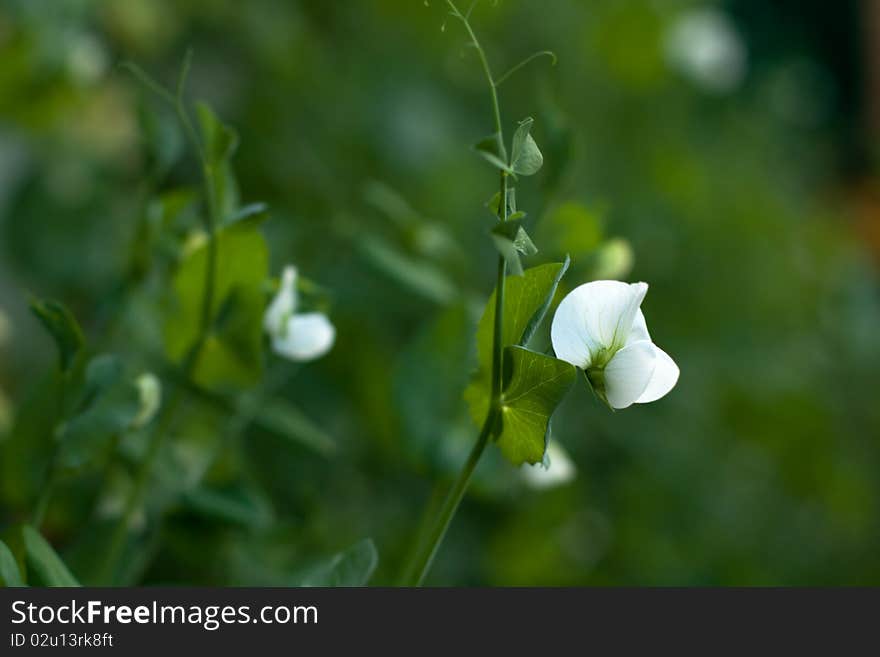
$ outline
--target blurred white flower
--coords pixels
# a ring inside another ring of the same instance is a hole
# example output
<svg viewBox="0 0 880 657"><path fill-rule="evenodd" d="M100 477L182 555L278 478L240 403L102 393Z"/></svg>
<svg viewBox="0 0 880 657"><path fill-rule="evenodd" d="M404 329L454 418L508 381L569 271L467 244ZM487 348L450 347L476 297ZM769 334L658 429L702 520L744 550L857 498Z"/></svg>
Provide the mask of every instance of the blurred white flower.
<svg viewBox="0 0 880 657"><path fill-rule="evenodd" d="M84 84L94 83L107 71L108 61L107 53L101 41L91 34L80 34L73 39L68 49L67 58L67 64L72 77L78 82Z"/></svg>
<svg viewBox="0 0 880 657"><path fill-rule="evenodd" d="M604 280L591 282L578 287L564 298L557 309L551 327L551 341L557 357L584 370L596 394L615 409L625 408L634 403L647 403L661 398L673 388L679 378L679 368L664 351L652 343L640 306L648 290L647 283L629 284L617 281Z"/></svg>
<svg viewBox="0 0 880 657"><path fill-rule="evenodd" d="M316 312L297 313L298 297L296 287L297 269L291 265L284 268L279 291L267 309L264 318L264 328L271 338L273 350L280 356L296 361L306 361L318 358L326 354L332 347L335 340L335 329L325 314Z"/></svg>
<svg viewBox="0 0 880 657"><path fill-rule="evenodd" d="M134 484L131 478L121 469L111 470L106 487L98 502L96 512L99 517L107 519L121 518L125 511L126 503ZM142 505L136 511L131 519L129 526L130 531L141 531L146 525L146 512Z"/></svg>
<svg viewBox="0 0 880 657"><path fill-rule="evenodd" d="M609 279L626 276L632 268L634 260L634 256L632 248L627 240L620 238L613 238L604 242L599 248L596 254L596 261L593 271L593 278L602 279Z"/></svg>
<svg viewBox="0 0 880 657"><path fill-rule="evenodd" d="M162 394L161 381L153 374L148 372L142 374L135 379L135 384L138 389L139 394L140 406L137 414L131 423L133 428L140 428L148 424L155 416L161 405Z"/></svg>
<svg viewBox="0 0 880 657"><path fill-rule="evenodd" d="M670 66L705 90L716 93L730 92L739 85L746 73L747 53L741 36L728 16L720 10L713 8L700 8L687 11L671 25L667 33L665 43L667 60Z"/></svg>
<svg viewBox="0 0 880 657"><path fill-rule="evenodd" d="M565 484L573 480L576 475L576 467L565 450L556 441L551 441L548 446L544 462L532 465L524 464L521 468L522 476L528 485L537 489L545 489Z"/></svg>

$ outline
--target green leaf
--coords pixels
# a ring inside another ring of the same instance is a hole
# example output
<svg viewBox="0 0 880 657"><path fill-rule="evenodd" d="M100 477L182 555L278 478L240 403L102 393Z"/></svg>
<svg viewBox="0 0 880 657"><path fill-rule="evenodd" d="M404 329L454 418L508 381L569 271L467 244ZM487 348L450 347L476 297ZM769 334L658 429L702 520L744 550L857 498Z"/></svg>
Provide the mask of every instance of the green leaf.
<svg viewBox="0 0 880 657"><path fill-rule="evenodd" d="M501 431L497 439L498 445L504 455L515 465L526 463L534 464L542 462L545 454L551 418L556 408L571 386L576 376L576 368L567 362L517 346L505 348L505 376L508 380L503 391L501 403Z"/></svg>
<svg viewBox="0 0 880 657"><path fill-rule="evenodd" d="M204 154L212 183L215 202L221 220L225 220L235 213L238 200L237 186L231 165L231 159L238 145L238 136L235 130L220 121L210 107L203 103L196 103L196 110L202 135Z"/></svg>
<svg viewBox="0 0 880 657"><path fill-rule="evenodd" d="M290 403L282 399L273 399L260 402L259 412L255 418L255 424L264 430L273 433L294 443L302 445L326 456L330 455L336 450L337 446L335 439L300 410Z"/></svg>
<svg viewBox="0 0 880 657"><path fill-rule="evenodd" d="M240 208L225 220L227 224L244 223L254 226L258 225L267 220L269 216L267 203L257 202L246 205Z"/></svg>
<svg viewBox="0 0 880 657"><path fill-rule="evenodd" d="M507 154L500 133L496 132L486 137L473 146L478 153L491 164L501 170L512 174L512 170L507 163Z"/></svg>
<svg viewBox="0 0 880 657"><path fill-rule="evenodd" d="M55 340L59 353L60 365L62 372L68 372L72 367L85 342L82 331L77 321L66 307L55 301L33 298L29 301L31 310Z"/></svg>
<svg viewBox="0 0 880 657"><path fill-rule="evenodd" d="M238 145L238 135L232 128L224 124L206 103L196 103L196 110L201 129L206 158L209 165L217 166L231 158Z"/></svg>
<svg viewBox="0 0 880 657"><path fill-rule="evenodd" d="M82 389L70 418L58 428L57 435L60 442L58 456L59 465L66 468L77 468L106 457L106 447L113 438L117 438L132 428L141 407L141 393L135 382L124 377L124 365L120 358L113 354L99 354L90 360L85 368Z"/></svg>
<svg viewBox="0 0 880 657"><path fill-rule="evenodd" d="M449 303L457 298L458 292L455 285L442 270L422 260L415 259L403 253L394 246L378 236L370 235L358 243L364 255L374 266L406 287L432 301L442 304Z"/></svg>
<svg viewBox="0 0 880 657"><path fill-rule="evenodd" d="M161 112L155 112L146 104L141 103L138 107L138 118L148 166L147 170L152 172L158 180L176 163L183 151L184 142L174 120Z"/></svg>
<svg viewBox="0 0 880 657"><path fill-rule="evenodd" d="M345 551L337 554L325 562L314 568L304 577L300 585L306 587L322 586L327 587L361 587L367 584L378 563L378 554L372 539L363 539Z"/></svg>
<svg viewBox="0 0 880 657"><path fill-rule="evenodd" d="M511 186L508 186L507 191L507 215L509 220L513 215L517 214L516 203L516 198L515 187ZM487 204L487 206L492 215L500 219L500 199L501 195L500 191L494 194Z"/></svg>
<svg viewBox="0 0 880 657"><path fill-rule="evenodd" d="M203 485L184 493L184 502L193 510L205 516L212 517L224 522L236 524L256 530L268 528L273 523L274 516L268 503L257 491L240 484L220 488Z"/></svg>
<svg viewBox="0 0 880 657"><path fill-rule="evenodd" d="M21 587L26 585L20 571L18 563L13 553L4 541L0 541L0 585L7 587Z"/></svg>
<svg viewBox="0 0 880 657"><path fill-rule="evenodd" d="M568 268L569 262L568 257L563 263L551 263L527 269L521 277L510 276L506 279L504 316L502 322L502 347L513 345L527 345L542 322L551 304L560 280ZM495 308L495 293L493 292L480 319L476 333L478 365L477 375L464 393L475 423L482 424L488 411L491 390L490 379Z"/></svg>
<svg viewBox="0 0 880 657"><path fill-rule="evenodd" d="M58 464L66 468L78 468L106 457L107 447L114 438L118 438L131 429L141 407L140 391L132 381L118 381L95 397L89 400L86 406L63 426L59 444Z"/></svg>
<svg viewBox="0 0 880 657"><path fill-rule="evenodd" d="M118 382L122 376L124 367L120 358L114 354L99 354L90 360L86 367L83 391L84 404L103 393Z"/></svg>
<svg viewBox="0 0 880 657"><path fill-rule="evenodd" d="M520 122L513 137L510 168L514 173L527 176L535 174L543 164L543 156L530 133L534 120L530 117Z"/></svg>
<svg viewBox="0 0 880 657"><path fill-rule="evenodd" d="M497 223L491 232L491 237L496 248L505 259L513 275L522 276L523 271L520 259L520 254L529 256L537 253L537 249L523 227L521 217Z"/></svg>
<svg viewBox="0 0 880 657"><path fill-rule="evenodd" d="M221 227L216 236L217 264L215 273L213 304L211 309L212 327L193 371L194 382L209 389L241 388L259 381L262 371L262 316L266 305L262 285L268 274L268 251L264 237L254 225L244 222ZM204 238L187 253L174 275L172 282L173 296L167 307L164 331L166 352L172 361L182 363L200 334L202 305L207 272L208 241Z"/></svg>
<svg viewBox="0 0 880 657"><path fill-rule="evenodd" d="M33 571L44 585L52 587L76 587L81 586L51 546L36 529L30 526L25 526L22 531L24 540L28 567Z"/></svg>

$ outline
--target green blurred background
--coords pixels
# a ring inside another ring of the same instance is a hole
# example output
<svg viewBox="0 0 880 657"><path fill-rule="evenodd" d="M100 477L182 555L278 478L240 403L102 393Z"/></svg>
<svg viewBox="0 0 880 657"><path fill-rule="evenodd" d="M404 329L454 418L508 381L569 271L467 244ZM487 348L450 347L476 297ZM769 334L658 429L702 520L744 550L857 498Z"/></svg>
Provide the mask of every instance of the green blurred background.
<svg viewBox="0 0 880 657"><path fill-rule="evenodd" d="M234 162L242 203L266 201L273 274L290 261L315 282L339 332L335 349L321 361L295 366L266 357L281 418L243 417L196 394L187 395L139 520L143 526L126 582L285 585L320 560L369 535L380 553L372 584L394 584L428 506L453 476L476 435L460 396L474 365L473 332L496 268L486 204L497 177L468 147L492 129L488 95L460 25L445 15L440 0L287 1L283 0L2 0L0 13L0 530L28 517L39 494L53 429L45 423L56 359L53 344L27 310L27 292L64 301L78 317L94 349L119 353L133 370L162 372L160 300L167 251L188 225L184 216L153 243L139 234L158 200L198 185L198 171L172 119L117 63L130 59L171 85L188 46L194 49L189 96L207 101L242 138ZM486 0L472 19L498 73L535 50L553 49L559 65L539 59L500 87L506 129L531 114L546 167L516 190L540 252L528 265L572 256L566 290L595 276L647 281L652 286L643 307L654 338L682 367L679 385L659 403L611 414L578 382L554 419L554 435L577 466L575 481L537 491L493 449L482 464L427 582L456 585L880 585L880 303L877 272L880 214L873 143L875 137L874 2L627 0ZM143 436L132 435L103 493L95 473L67 477L49 511L43 532L82 580L94 582L108 525L118 511Z"/></svg>

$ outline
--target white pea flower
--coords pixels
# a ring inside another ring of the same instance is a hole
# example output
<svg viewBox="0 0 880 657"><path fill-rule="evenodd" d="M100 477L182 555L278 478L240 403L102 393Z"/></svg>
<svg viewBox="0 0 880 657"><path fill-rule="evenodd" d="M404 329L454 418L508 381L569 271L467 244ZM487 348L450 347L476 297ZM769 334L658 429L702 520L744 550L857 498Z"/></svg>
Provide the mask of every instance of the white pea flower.
<svg viewBox="0 0 880 657"><path fill-rule="evenodd" d="M647 283L629 284L617 281L605 280L591 282L578 287L566 296L559 305L552 322L551 335L552 344L557 357L585 371L588 378L596 393L614 409L626 408L634 403L647 403L663 397L675 386L679 376L679 368L664 351L652 343L640 306L648 290Z"/></svg>
<svg viewBox="0 0 880 657"><path fill-rule="evenodd" d="M264 316L264 328L271 338L273 350L280 356L296 361L306 361L315 359L324 355L332 348L335 338L335 329L325 314L319 312L297 313L298 297L296 287L297 269L292 266L286 266L283 272L281 284L277 294L268 307Z"/></svg>
<svg viewBox="0 0 880 657"><path fill-rule="evenodd" d="M565 484L573 480L576 475L576 468L568 454L557 442L551 441L548 446L545 458L543 463L529 464L524 464L521 469L522 475L526 483L534 489L546 489Z"/></svg>

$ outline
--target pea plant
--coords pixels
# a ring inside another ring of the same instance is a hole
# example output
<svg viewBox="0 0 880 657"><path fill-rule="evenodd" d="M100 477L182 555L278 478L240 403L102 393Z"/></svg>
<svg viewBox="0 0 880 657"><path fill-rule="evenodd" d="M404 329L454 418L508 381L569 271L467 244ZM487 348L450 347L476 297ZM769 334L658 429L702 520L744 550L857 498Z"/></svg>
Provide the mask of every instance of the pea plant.
<svg viewBox="0 0 880 657"><path fill-rule="evenodd" d="M113 527L100 533L95 560L98 569L87 574L89 584L122 584L135 581L148 564L150 547L176 494L188 495L229 446L252 422L267 422L269 429L320 450L332 449L332 441L299 409L274 394L296 371L297 366L325 355L335 343L335 328L326 313L327 296L319 285L301 276L293 264L284 265L279 281L270 277L269 251L261 226L270 216L264 203L241 205L231 163L239 138L205 103L196 104L194 116L185 96L191 57L187 54L174 91L167 90L134 63L122 65L175 118L201 171L201 190L173 189L151 195L132 247L132 262L117 296L120 301L106 331L113 332L123 316L140 312L125 303L138 286L160 288L161 335L151 361L161 363L159 372L141 371L137 357L102 352L88 341L71 311L56 301L32 298L31 309L57 344L58 366L51 388L53 417L19 421L16 431L21 437L46 425L53 432L48 461L30 521L7 529L0 544L0 575L5 584L77 585L78 581L40 532L59 485L77 477L100 479L89 519L110 517ZM185 471L176 471L168 456L168 442L185 416L184 400L193 400L219 410L227 426L208 458ZM301 576L297 584L364 584L376 563L375 547L365 540ZM242 501L207 496L196 503L235 517ZM145 262L144 252L156 257Z"/></svg>
<svg viewBox="0 0 880 657"><path fill-rule="evenodd" d="M103 324L107 334L127 330L122 317L155 311L162 317L149 358L107 352L100 335L88 340L70 309L55 301L33 297L30 308L57 344L58 359L43 413L15 428L21 436L47 431L52 435L42 482L28 521L7 529L0 542L0 580L6 584L78 585L77 580L40 531L64 481L88 476L95 492L83 523L98 517L111 521L91 547L96 567L82 578L89 583L111 585L134 583L147 568L166 514L177 496L186 496L199 507L236 516L238 507L219 496L193 493L196 486L250 424L258 422L321 451L333 443L306 415L277 392L307 362L328 354L337 339L326 290L305 276L295 264L283 262L273 277L263 224L270 218L266 204L242 204L231 162L239 137L205 104L187 102L188 55L173 90L166 88L133 63L123 66L176 122L201 175L198 189L155 190L162 178L161 156L146 195L148 200L131 249L131 261ZM500 87L532 60L556 57L549 51L537 52L496 77L470 22L471 9L462 13L453 0L445 0L450 16L462 27L486 80L493 130L473 149L493 170L498 185L487 204L495 220L488 236L497 251L496 283L476 328L477 369L463 396L477 427L474 445L451 489L403 568L401 584L416 586L423 584L484 452L493 444L514 467L526 464L552 470L551 418L579 376L603 404L613 410L660 399L676 385L679 371L672 359L652 342L641 307L648 285L600 279L579 285L556 304L560 282L570 266L569 258L525 268L522 259L539 253L526 228L526 213L518 207L517 185L540 171L545 159L532 133L535 121L527 117L508 127L501 118ZM198 463L177 471L166 463L170 439L187 417L187 400L194 400L220 411L223 435ZM376 549L368 538L316 565L288 583L307 585L363 585L369 580L377 561ZM157 306L146 309L127 305L134 289L159 289ZM548 314L555 309L549 330L553 355L532 348Z"/></svg>
<svg viewBox="0 0 880 657"><path fill-rule="evenodd" d="M478 59L489 91L494 131L475 145L475 151L496 170L500 185L488 204L497 220L489 235L498 252L496 285L477 327L478 373L464 394L480 430L473 448L405 576L405 582L416 586L423 582L488 443L493 442L513 465L536 464L552 468L548 453L551 418L580 371L595 395L612 409L653 401L665 395L676 383L679 369L668 355L652 343L640 307L649 287L644 283L628 284L617 281L595 281L579 286L561 301L553 319L550 337L556 357L528 349L551 307L559 284L569 265L569 260L524 269L520 257L535 255L538 249L522 225L527 213L518 209L515 183L540 171L544 158L531 132L535 121L529 116L516 124L508 149L498 93L502 83L527 64L542 56L556 57L550 51L537 52L495 78L485 52L470 23L471 8L463 13L452 0L446 0L450 16L461 24Z"/></svg>

